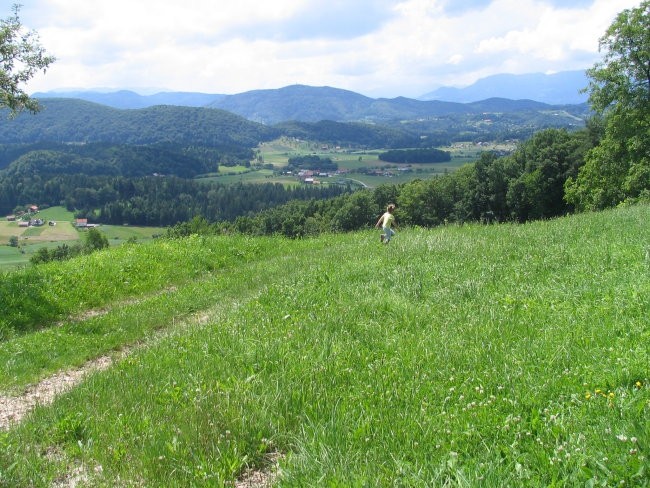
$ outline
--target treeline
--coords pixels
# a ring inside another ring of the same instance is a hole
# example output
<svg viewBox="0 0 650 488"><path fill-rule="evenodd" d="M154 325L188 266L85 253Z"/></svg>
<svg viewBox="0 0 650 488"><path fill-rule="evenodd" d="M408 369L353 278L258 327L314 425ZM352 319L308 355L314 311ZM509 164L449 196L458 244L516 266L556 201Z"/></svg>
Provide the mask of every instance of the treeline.
<svg viewBox="0 0 650 488"><path fill-rule="evenodd" d="M31 264L38 264L53 261L64 261L83 254L90 254L96 251L109 247L108 239L103 233L96 229L92 228L87 231L84 243L77 243L69 245L64 243L53 249L49 249L46 247L39 248L30 259Z"/></svg>
<svg viewBox="0 0 650 488"><path fill-rule="evenodd" d="M447 151L440 150L435 148L422 148L420 149L399 149L387 151L379 154L378 158L383 161L394 163L435 163L451 161L451 154Z"/></svg>
<svg viewBox="0 0 650 488"><path fill-rule="evenodd" d="M166 226L191 219L197 215L207 216L212 220L233 220L238 216L256 212L294 200L330 198L350 190L341 186L300 186L288 188L279 183L223 185L219 183L185 179L174 177L151 177L129 178L118 176L92 176L79 174L45 175L36 173L22 178L0 178L0 210L6 214L12 212L17 202L22 206L36 201L40 205L63 205L79 218L86 217L97 223Z"/></svg>
<svg viewBox="0 0 650 488"><path fill-rule="evenodd" d="M288 160L287 170L293 171L303 169L309 170L332 171L336 171L338 168L338 164L333 162L331 158L327 157L322 157L315 155L306 155L304 156L298 156L290 157Z"/></svg>
<svg viewBox="0 0 650 488"><path fill-rule="evenodd" d="M373 225L388 203L397 203L396 217L403 225L435 226L447 223L512 221L523 222L560 216L574 211L574 206L565 199L565 184L569 178L575 178L584 162L586 153L596 146L602 134L602 124L592 121L587 128L576 132L569 132L563 129L548 129L537 133L510 155L499 157L490 152L483 153L477 162L462 167L458 171L427 180L416 180L398 185L383 185L371 190L363 190L326 200L294 201L253 215L239 217L233 222L216 222L200 218L178 225L168 231L173 236L196 232L239 232L256 235L280 234L292 237L315 235L325 232L350 231Z"/></svg>
<svg viewBox="0 0 650 488"><path fill-rule="evenodd" d="M305 140L319 141L338 146L364 149L380 147L384 148L417 147L422 143L418 132L410 132L405 130L382 125L353 122L337 122L329 120L325 120L317 122L299 122L295 121L279 123L275 127L289 137L294 137ZM450 139L444 138L441 146Z"/></svg>

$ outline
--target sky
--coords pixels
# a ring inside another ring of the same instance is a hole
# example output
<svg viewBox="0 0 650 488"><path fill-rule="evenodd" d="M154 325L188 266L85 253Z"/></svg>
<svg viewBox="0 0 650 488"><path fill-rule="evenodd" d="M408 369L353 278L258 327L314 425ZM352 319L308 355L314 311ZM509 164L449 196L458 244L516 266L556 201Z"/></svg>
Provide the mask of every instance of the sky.
<svg viewBox="0 0 650 488"><path fill-rule="evenodd" d="M0 18L10 17L12 4L21 3L19 17L25 28L37 31L42 46L58 60L44 73L37 74L25 88L28 93L67 89L130 89L143 94L170 91L234 94L257 89L273 89L295 84L341 88L376 98L418 97L441 86L463 87L492 74L550 73L590 68L603 57L597 42L621 10L638 7L642 0L0 0Z"/></svg>

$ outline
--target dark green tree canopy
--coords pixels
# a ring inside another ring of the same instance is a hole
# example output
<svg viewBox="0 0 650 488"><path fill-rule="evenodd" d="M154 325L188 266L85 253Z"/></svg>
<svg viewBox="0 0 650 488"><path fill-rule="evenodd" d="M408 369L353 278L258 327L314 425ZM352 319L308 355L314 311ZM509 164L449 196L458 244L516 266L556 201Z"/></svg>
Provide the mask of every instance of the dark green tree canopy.
<svg viewBox="0 0 650 488"><path fill-rule="evenodd" d="M603 55L603 60L595 64L587 73L591 80L589 86L591 106L597 111L602 112L613 105L628 108L650 108L650 0L644 0L639 7L621 12L599 41L599 48Z"/></svg>
<svg viewBox="0 0 650 488"><path fill-rule="evenodd" d="M23 110L34 112L39 110L38 102L30 97L21 86L28 81L41 70L45 71L50 64L54 62L55 58L46 54L44 48L40 45L38 34L34 31L25 31L20 21L19 16L20 5L15 4L12 9L14 14L5 19L0 20L0 107L10 108L12 116Z"/></svg>
<svg viewBox="0 0 650 488"><path fill-rule="evenodd" d="M650 199L650 0L645 0L636 8L622 11L600 40L600 48L604 59L587 72L591 79L589 87L591 106L605 118L604 136L598 145L587 154L585 163L576 178L569 178L566 183L566 200L578 209L600 209L617 205L622 202L632 202Z"/></svg>

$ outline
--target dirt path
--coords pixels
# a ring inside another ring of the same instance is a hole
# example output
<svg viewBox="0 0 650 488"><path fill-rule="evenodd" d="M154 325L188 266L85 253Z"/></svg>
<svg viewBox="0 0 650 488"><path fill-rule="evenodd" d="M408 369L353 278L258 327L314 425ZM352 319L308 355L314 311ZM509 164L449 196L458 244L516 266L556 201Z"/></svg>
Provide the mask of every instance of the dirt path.
<svg viewBox="0 0 650 488"><path fill-rule="evenodd" d="M70 389L79 383L89 372L105 370L113 364L113 359L108 356L102 356L86 363L79 368L60 372L49 377L34 385L30 385L18 396L0 395L0 430L6 430L19 421L38 405L45 405L51 403L56 396ZM94 317L103 315L115 308L116 303L109 307L88 310L77 316L66 319L70 321L82 321ZM133 299L129 299L119 302L117 306L121 306L138 303L150 296ZM172 286L155 293L152 296L175 291L176 287ZM128 347L120 353L121 357L125 356L131 351ZM63 325L62 320L55 325Z"/></svg>
<svg viewBox="0 0 650 488"><path fill-rule="evenodd" d="M81 368L61 372L43 380L39 383L29 386L20 396L12 396L0 395L0 430L6 430L14 424L19 423L22 419L26 415L38 405L45 405L51 403L57 395L77 385L89 372L105 370L112 365L113 359L107 355L85 363Z"/></svg>
<svg viewBox="0 0 650 488"><path fill-rule="evenodd" d="M125 358L140 344L124 349L113 357L103 356L90 361L78 368L60 372L26 388L23 393L17 396L0 395L0 431L8 429L17 424L37 406L50 404L59 395L71 389L81 382L89 373L106 370L113 365L115 361ZM269 466L262 470L247 469L235 483L235 488L270 488L279 474L278 461L282 456L276 453L269 455ZM83 468L77 468L56 484L56 488L74 488L79 484L88 480L88 475ZM200 326L210 321L210 315L204 312L193 316L193 320L188 321L185 326L190 322ZM86 316L104 314L105 310L87 312ZM158 339L165 334L169 329L156 335L153 339Z"/></svg>

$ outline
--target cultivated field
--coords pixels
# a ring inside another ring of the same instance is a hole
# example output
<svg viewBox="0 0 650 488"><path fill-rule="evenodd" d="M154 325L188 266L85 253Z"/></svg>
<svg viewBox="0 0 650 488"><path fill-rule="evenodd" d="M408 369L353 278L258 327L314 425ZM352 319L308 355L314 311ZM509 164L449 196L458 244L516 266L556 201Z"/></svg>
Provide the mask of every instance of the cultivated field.
<svg viewBox="0 0 650 488"><path fill-rule="evenodd" d="M84 239L84 231L75 228L73 212L66 211L63 207L52 207L39 212L34 216L45 221L44 226L19 227L18 222L9 222L3 217L0 221L0 271L12 269L19 266L27 265L31 256L41 247L53 248L65 244L69 245ZM101 225L98 229L106 235L111 245L121 244L129 239L146 240L165 232L164 228L152 227L124 226ZM18 237L18 247L10 247L9 242L12 236ZM57 222L54 226L49 226L48 221Z"/></svg>
<svg viewBox="0 0 650 488"><path fill-rule="evenodd" d="M73 226L72 219L64 221L57 221L56 225L51 226L46 223L48 219L42 216L43 212L38 212L37 217L42 218L46 221L43 226L35 227L19 227L18 222L9 222L4 219L0 220L0 245L7 245L11 236L17 236L20 244L41 243L59 241L77 240L79 237L78 231Z"/></svg>
<svg viewBox="0 0 650 488"><path fill-rule="evenodd" d="M298 240L266 237L220 236L126 244L61 263L49 263L0 276L1 389L0 485L9 487L96 486L450 486L648 486L650 431L650 244L648 240L649 205L524 224L446 226L433 229L402 229L388 247L379 243L378 232L368 231Z"/></svg>
<svg viewBox="0 0 650 488"><path fill-rule="evenodd" d="M342 184L349 183L374 187L384 183L397 184L409 181L415 178L423 179L454 171L463 165L475 161L483 151L498 151L502 153L514 150L515 144L492 144L457 143L450 147L439 148L452 153L452 161L444 163L426 164L422 163L409 165L410 171L402 171L404 165L397 165L379 160L378 156L383 150L351 151L329 147L325 150L321 145L284 137L275 141L262 144L258 149L263 159L264 164L272 164L276 171L285 167L290 157L312 154L324 158L330 158L342 170L346 170L346 175L320 179L322 184ZM235 167L220 167L219 173L204 175L201 179L205 181L217 181L225 184L236 183L261 183L270 182L291 185L299 184L295 176L274 175L274 169Z"/></svg>

